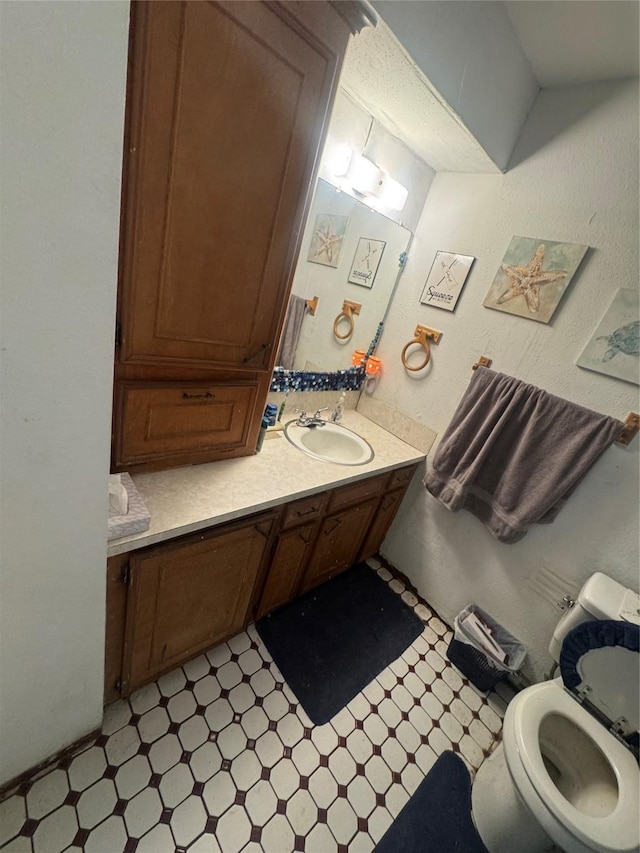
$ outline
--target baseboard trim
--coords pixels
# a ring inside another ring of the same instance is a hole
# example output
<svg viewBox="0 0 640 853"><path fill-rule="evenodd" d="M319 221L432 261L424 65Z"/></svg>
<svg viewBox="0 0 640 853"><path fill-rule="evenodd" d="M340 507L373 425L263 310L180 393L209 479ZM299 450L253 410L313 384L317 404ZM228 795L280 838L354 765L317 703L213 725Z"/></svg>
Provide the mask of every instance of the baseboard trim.
<svg viewBox="0 0 640 853"><path fill-rule="evenodd" d="M38 778L51 770L57 764L76 755L77 753L85 751L102 733L99 728L92 731L38 764L32 767L0 786L0 802L17 792L23 786L29 786Z"/></svg>

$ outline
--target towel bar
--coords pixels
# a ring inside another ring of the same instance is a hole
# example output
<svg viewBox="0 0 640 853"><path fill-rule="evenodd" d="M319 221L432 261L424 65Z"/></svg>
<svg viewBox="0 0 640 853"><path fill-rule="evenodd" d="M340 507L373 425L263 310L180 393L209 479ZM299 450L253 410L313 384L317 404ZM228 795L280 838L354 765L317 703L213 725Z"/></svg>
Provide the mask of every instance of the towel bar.
<svg viewBox="0 0 640 853"><path fill-rule="evenodd" d="M429 338L434 344L438 344L441 338L443 333L425 326L418 324L414 333L414 338L405 344L401 353L401 359L404 367L408 370L414 372L421 370L427 366L430 360L430 349ZM406 353L409 347L415 344L421 346L425 354L425 360L420 364L416 366L411 366L406 359Z"/></svg>
<svg viewBox="0 0 640 853"><path fill-rule="evenodd" d="M341 341L348 340L353 333L355 324L354 321L354 315L359 315L361 308L361 304L350 300L344 300L341 313L337 315L333 325L333 331L335 338ZM343 318L348 321L348 328L346 334L339 334L338 327Z"/></svg>
<svg viewBox="0 0 640 853"><path fill-rule="evenodd" d="M627 415L624 423L624 427L619 436L615 441L616 444L623 446L628 446L640 430L640 414L632 412ZM487 357L481 356L476 363L472 365L472 370L476 370L480 366L489 368L493 361Z"/></svg>
<svg viewBox="0 0 640 853"><path fill-rule="evenodd" d="M306 299L305 301L309 312L312 316L316 314L319 298L318 296L315 296L311 299Z"/></svg>

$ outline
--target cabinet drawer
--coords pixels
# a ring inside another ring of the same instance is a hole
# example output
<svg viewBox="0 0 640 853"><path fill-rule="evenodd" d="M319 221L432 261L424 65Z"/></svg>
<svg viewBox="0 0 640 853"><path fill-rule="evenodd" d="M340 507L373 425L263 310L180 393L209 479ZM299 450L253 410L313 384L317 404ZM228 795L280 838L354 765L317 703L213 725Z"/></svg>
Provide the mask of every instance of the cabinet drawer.
<svg viewBox="0 0 640 853"><path fill-rule="evenodd" d="M418 466L417 465L413 465L402 468L396 470L391 473L387 486L390 489L392 489L407 485L411 480Z"/></svg>
<svg viewBox="0 0 640 853"><path fill-rule="evenodd" d="M118 466L130 465L170 455L174 458L205 450L232 451L246 444L259 383L248 381L220 384L122 382L117 401L120 429L116 437L116 462Z"/></svg>
<svg viewBox="0 0 640 853"><path fill-rule="evenodd" d="M323 511L327 503L328 497L326 492L293 502L287 505L282 520L281 528L286 529L298 524L318 518Z"/></svg>
<svg viewBox="0 0 640 853"><path fill-rule="evenodd" d="M369 498L379 495L384 490L388 474L378 476L336 489L331 495L328 511L330 512L337 511L341 509L355 504L359 504Z"/></svg>

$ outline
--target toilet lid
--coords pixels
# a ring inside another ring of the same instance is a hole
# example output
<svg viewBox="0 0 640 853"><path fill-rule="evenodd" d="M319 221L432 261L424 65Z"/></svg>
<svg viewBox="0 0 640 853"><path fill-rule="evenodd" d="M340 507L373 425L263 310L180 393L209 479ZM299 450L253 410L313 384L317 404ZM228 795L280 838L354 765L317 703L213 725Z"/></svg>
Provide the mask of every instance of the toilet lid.
<svg viewBox="0 0 640 853"><path fill-rule="evenodd" d="M640 626L617 620L603 620L582 623L568 633L564 641L560 657L560 668L563 682L587 708L603 719L613 731L627 740L637 742L640 719Z"/></svg>
<svg viewBox="0 0 640 853"><path fill-rule="evenodd" d="M565 687L574 692L587 709L593 712L615 732L628 740L637 741L640 718L640 662L637 655L640 650L640 626L617 620L603 620L583 623L569 632L565 638L560 655L560 670Z"/></svg>

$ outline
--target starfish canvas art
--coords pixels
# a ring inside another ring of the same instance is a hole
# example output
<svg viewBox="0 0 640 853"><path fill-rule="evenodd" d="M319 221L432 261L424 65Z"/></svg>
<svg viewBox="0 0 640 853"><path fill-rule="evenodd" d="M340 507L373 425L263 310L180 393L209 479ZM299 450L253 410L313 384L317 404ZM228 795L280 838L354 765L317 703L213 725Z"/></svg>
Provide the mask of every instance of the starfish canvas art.
<svg viewBox="0 0 640 853"><path fill-rule="evenodd" d="M343 245L350 217L331 214L319 214L316 219L308 255L308 261L333 267L338 267Z"/></svg>
<svg viewBox="0 0 640 853"><path fill-rule="evenodd" d="M486 296L483 304L487 307L503 311L545 323L549 322L587 250L587 245L563 243L534 238L513 237Z"/></svg>

